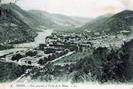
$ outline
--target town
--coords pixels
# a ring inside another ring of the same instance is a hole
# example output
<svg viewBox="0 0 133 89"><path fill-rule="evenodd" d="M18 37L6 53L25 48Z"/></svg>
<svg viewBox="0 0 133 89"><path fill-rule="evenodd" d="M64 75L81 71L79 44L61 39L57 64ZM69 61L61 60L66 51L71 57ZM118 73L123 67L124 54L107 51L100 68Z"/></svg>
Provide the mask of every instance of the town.
<svg viewBox="0 0 133 89"><path fill-rule="evenodd" d="M31 49L24 51L19 51L14 53L10 53L5 56L0 57L7 60L8 61L14 61L22 65L43 66L45 66L46 63L49 62L55 63L57 66L61 62L65 64L69 64L70 62L68 61L71 61L71 63L76 63L77 60L73 60L72 58L68 59L64 59L78 54L79 55L87 55L92 53L94 49L98 48L99 47L117 48L121 48L119 47L125 42L123 41L127 40L126 38L130 39L124 34L126 34L130 33L127 31L123 31L116 35L112 35L106 34L104 32L101 34L97 32L98 33L87 32L89 31L85 31L82 33L72 33L70 34L58 32L54 32L49 36L47 36L45 40L45 45L44 43L40 44L39 45L39 46L33 49ZM69 62L64 62L67 61ZM78 56L74 56L76 57ZM74 58L76 59L78 58Z"/></svg>

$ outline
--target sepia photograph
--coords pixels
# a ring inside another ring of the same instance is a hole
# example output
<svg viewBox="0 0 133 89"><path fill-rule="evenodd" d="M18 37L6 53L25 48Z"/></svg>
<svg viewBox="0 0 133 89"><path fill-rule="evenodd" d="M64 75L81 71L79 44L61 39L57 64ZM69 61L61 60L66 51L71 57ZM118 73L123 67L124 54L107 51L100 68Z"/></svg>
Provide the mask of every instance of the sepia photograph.
<svg viewBox="0 0 133 89"><path fill-rule="evenodd" d="M133 89L133 0L0 0L0 89Z"/></svg>

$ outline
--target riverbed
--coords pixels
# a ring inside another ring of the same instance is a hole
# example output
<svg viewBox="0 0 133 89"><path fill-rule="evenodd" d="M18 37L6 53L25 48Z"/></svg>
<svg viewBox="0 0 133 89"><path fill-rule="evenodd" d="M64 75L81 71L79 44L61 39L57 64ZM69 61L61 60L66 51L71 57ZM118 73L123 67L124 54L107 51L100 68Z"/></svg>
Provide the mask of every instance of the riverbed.
<svg viewBox="0 0 133 89"><path fill-rule="evenodd" d="M26 43L18 44L14 44L14 48L13 49L9 49L0 51L0 56L13 52L25 50L32 49L38 46L40 45L38 44L45 43L45 38L50 35L52 34L53 30L51 29L47 29L49 30L45 30L42 32L38 32L38 36L36 38L35 36L35 41L33 42Z"/></svg>

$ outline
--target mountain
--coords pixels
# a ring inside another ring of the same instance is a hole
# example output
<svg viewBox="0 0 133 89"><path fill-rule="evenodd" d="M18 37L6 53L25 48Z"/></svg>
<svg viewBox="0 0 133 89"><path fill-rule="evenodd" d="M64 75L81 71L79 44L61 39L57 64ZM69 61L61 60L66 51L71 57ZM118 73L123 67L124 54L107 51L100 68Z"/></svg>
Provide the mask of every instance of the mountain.
<svg viewBox="0 0 133 89"><path fill-rule="evenodd" d="M132 30L133 22L133 11L128 10L124 10L126 11L123 11L112 16L108 15L110 16L105 16L96 18L95 20L89 23L88 23L80 28L78 29L82 30L86 30L85 29L92 31L100 31L98 32L104 31L110 33L119 33L120 31L124 31L124 30L128 31L132 31L133 29Z"/></svg>
<svg viewBox="0 0 133 89"><path fill-rule="evenodd" d="M113 16L107 20L104 24L105 25L103 29L106 31L112 32L116 33L114 32L119 32L123 30L132 31L133 29L132 30L133 22L133 11L128 10L124 10L126 11L123 11Z"/></svg>
<svg viewBox="0 0 133 89"><path fill-rule="evenodd" d="M27 14L27 16L28 18L28 14L26 13L24 13L26 12L17 6L17 5L11 3L9 4L2 4L0 7L0 43L5 45L5 44L17 42L26 42L33 41L35 36L37 35L35 31L33 31L33 29L26 23L31 23L27 21L25 17L26 17Z"/></svg>
<svg viewBox="0 0 133 89"><path fill-rule="evenodd" d="M28 10L23 10L18 6L14 4L3 4L2 7L6 8L10 8L10 9L14 14L18 18L23 22L26 24L35 31L37 31L41 29L52 29L50 28L54 29L52 28L57 29L61 29L65 27L65 28L68 27L82 26L83 25L89 21L90 21L90 18L84 18L72 16L67 16L59 14L53 14L48 12L37 10L32 10L26 11Z"/></svg>
<svg viewBox="0 0 133 89"><path fill-rule="evenodd" d="M80 27L75 30L82 31L87 30L95 32L95 31L99 31L100 29L101 28L105 25L103 25L105 22L106 21L113 15L102 15L104 16L100 16L87 23L81 27Z"/></svg>
<svg viewBox="0 0 133 89"><path fill-rule="evenodd" d="M102 15L104 16L100 16L87 23L80 28L80 29L85 30L96 31L97 29L98 28L103 25L105 21L109 19L111 16L112 15Z"/></svg>
<svg viewBox="0 0 133 89"><path fill-rule="evenodd" d="M54 28L59 26L63 27L62 26L70 27L68 26L80 26L88 22L89 21L91 20L88 18L84 18L71 16L67 16L59 14L54 14L43 11L37 10L30 10L28 11L31 16L34 17L35 20L40 24L49 28Z"/></svg>
<svg viewBox="0 0 133 89"><path fill-rule="evenodd" d="M0 7L6 8L11 10L9 11L13 11L12 12L15 16L15 17L19 18L22 22L26 24L31 28L34 30L37 30L33 28L39 25L40 25L39 22L36 21L35 17L34 17L29 13L25 10L21 9L18 5L12 3L10 4L4 4Z"/></svg>

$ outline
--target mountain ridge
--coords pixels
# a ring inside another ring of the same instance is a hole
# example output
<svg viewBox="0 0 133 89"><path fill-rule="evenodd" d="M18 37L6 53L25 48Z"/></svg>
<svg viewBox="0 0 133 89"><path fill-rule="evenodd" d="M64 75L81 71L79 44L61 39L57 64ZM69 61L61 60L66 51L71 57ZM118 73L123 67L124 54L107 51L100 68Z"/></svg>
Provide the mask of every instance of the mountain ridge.
<svg viewBox="0 0 133 89"><path fill-rule="evenodd" d="M21 14L19 12L20 11L23 12L23 10L19 8L19 11L18 11L17 7L18 8L15 4L9 3L11 4L2 4L0 7L0 35L1 33L0 38L1 39L0 42L2 44L14 43L21 42L27 42L31 41L29 42L33 41L35 36L37 35L35 31L33 31L33 29L19 17Z"/></svg>
<svg viewBox="0 0 133 89"><path fill-rule="evenodd" d="M44 11L38 10L29 10L28 12L33 15L35 16L33 17L37 17L40 21L45 20L50 23L52 24L50 24L51 28L53 25L53 27L58 26L75 26L82 25L91 20L87 18L86 20L86 18L82 18L73 16L71 17L72 16L68 16L60 14L55 14Z"/></svg>
<svg viewBox="0 0 133 89"><path fill-rule="evenodd" d="M119 33L119 32L124 30L129 31L133 31L133 27L132 29L133 23L133 11L127 10L125 10L123 11L111 16L112 15L108 16L103 16L103 18L99 17L94 20L93 21L86 24L80 28L78 29L85 30L85 29L95 32L101 32L103 31L107 33L115 33L113 34Z"/></svg>

